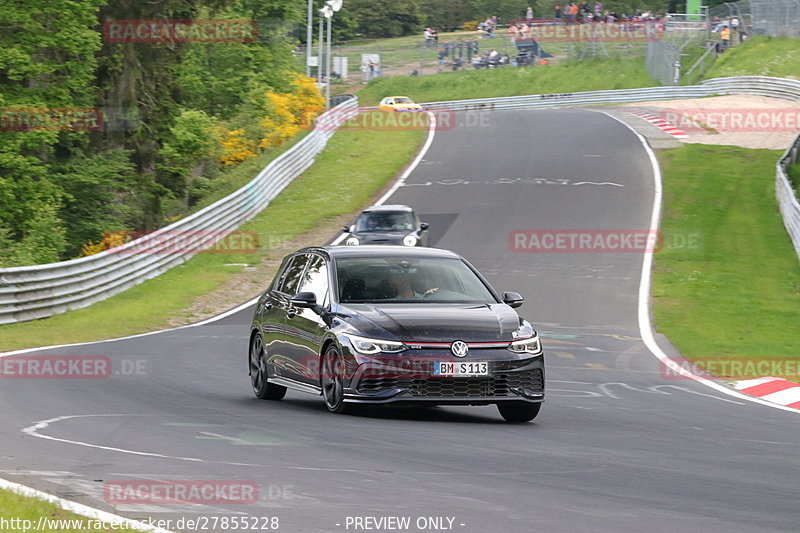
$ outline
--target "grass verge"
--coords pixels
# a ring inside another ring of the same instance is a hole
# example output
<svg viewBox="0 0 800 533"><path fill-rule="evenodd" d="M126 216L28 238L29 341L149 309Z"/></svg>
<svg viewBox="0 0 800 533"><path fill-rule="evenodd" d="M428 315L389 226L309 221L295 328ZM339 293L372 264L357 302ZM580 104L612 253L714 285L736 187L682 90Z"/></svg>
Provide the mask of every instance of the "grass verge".
<svg viewBox="0 0 800 533"><path fill-rule="evenodd" d="M125 531L132 532L139 531L123 526L108 528L106 524L66 511L51 503L34 498L23 496L8 490L0 490L0 518L8 522L0 531L37 531L43 533L73 533ZM43 521L40 527L40 517Z"/></svg>
<svg viewBox="0 0 800 533"><path fill-rule="evenodd" d="M714 370L719 377L739 379L770 375L798 381L797 361L800 357L800 339L794 326L800 322L800 267L778 210L774 192L774 165L781 152L733 147L692 144L659 154L664 174L664 208L661 230L665 238L664 247L656 253L652 293L656 329L669 337L684 355L702 369ZM742 365L741 371L731 372L731 361L766 363L760 370L753 365Z"/></svg>
<svg viewBox="0 0 800 533"><path fill-rule="evenodd" d="M293 239L316 228L325 228L335 217L359 210L412 159L425 135L425 131L374 131L352 130L336 132L311 168L293 182L258 216L243 226L239 230L257 233L260 246L252 253L202 253L164 274L90 307L35 321L0 326L0 351L37 346L92 341L162 329L170 319L191 305L196 298L215 289L236 273L263 260L274 259L276 245ZM270 280L255 280L262 288ZM339 227L330 227L331 236ZM311 245L323 242L307 242Z"/></svg>
<svg viewBox="0 0 800 533"><path fill-rule="evenodd" d="M704 77L710 78L745 75L771 76L800 79L800 38L756 36L720 55Z"/></svg>
<svg viewBox="0 0 800 533"><path fill-rule="evenodd" d="M423 102L536 94L547 94L577 91L647 87L659 85L648 75L643 58L609 58L601 59L568 61L555 65L520 68L507 67L503 68L445 72L431 76L399 76L374 80L358 92L360 105L375 105L383 97L389 95L406 95L418 101Z"/></svg>

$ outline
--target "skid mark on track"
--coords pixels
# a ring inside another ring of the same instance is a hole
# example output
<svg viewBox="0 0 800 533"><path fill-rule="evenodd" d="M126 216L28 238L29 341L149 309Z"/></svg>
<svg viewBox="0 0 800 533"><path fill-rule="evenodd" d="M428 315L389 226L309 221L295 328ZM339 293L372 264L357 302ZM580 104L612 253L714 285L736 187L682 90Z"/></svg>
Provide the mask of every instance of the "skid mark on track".
<svg viewBox="0 0 800 533"><path fill-rule="evenodd" d="M722 401L740 405L744 405L744 402L734 400L700 392L684 387L673 385L659 385L641 388L633 386L623 382L612 382L599 385L599 389L608 397L616 399L620 399L618 395L611 391L612 387L618 387L632 391L637 392L653 394L671 395L671 393L663 389L670 389L711 398Z"/></svg>
<svg viewBox="0 0 800 533"><path fill-rule="evenodd" d="M578 386L573 388L556 388L548 387L547 395L551 397L586 398L598 398L623 399L623 392L651 394L670 396L679 393L687 393L711 398L717 400L745 406L745 402L738 401L693 390L689 388L675 385L659 385L643 387L634 386L624 382L617 382L595 383L579 381L548 380L548 383Z"/></svg>
<svg viewBox="0 0 800 533"><path fill-rule="evenodd" d="M401 187L421 187L471 185L513 185L517 184L534 185L579 186L584 185L620 187L625 187L624 184L608 181L576 180L569 178L539 178L517 177L501 177L487 180L477 180L449 179L411 183L404 183Z"/></svg>

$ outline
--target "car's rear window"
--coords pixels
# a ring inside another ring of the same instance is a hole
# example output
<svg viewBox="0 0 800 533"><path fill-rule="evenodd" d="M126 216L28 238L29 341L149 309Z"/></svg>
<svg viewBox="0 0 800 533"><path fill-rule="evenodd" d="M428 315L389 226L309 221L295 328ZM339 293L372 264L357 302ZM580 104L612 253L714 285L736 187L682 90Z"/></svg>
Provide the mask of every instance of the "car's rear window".
<svg viewBox="0 0 800 533"><path fill-rule="evenodd" d="M340 303L454 303L473 304L498 303L489 289L470 267L458 258L416 258L387 256L378 257L338 258L336 264L339 298Z"/></svg>

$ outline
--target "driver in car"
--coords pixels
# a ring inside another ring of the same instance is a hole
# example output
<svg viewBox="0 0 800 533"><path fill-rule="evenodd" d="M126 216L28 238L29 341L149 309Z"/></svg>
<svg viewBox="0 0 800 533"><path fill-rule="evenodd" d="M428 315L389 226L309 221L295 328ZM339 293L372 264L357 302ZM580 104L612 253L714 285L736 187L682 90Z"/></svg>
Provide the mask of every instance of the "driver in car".
<svg viewBox="0 0 800 533"><path fill-rule="evenodd" d="M411 282L411 277L406 270L391 270L389 276L389 283L396 293L393 299L419 299L424 297L437 291L438 287L434 288L430 288L421 293L414 289Z"/></svg>

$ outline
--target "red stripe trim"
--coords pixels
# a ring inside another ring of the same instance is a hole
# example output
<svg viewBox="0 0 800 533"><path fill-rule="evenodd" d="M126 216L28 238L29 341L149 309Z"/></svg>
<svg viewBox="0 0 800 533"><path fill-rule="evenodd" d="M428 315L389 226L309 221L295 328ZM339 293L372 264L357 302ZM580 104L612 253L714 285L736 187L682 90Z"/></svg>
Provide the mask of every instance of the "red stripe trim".
<svg viewBox="0 0 800 533"><path fill-rule="evenodd" d="M779 379L743 389L740 391L746 394L759 397L796 387L800 387L800 384L785 380Z"/></svg>
<svg viewBox="0 0 800 533"><path fill-rule="evenodd" d="M509 345L511 341L506 342L469 342L466 344L470 347L505 347ZM408 341L404 341L404 344L413 346L434 347L440 347L449 348L452 343L431 343Z"/></svg>

